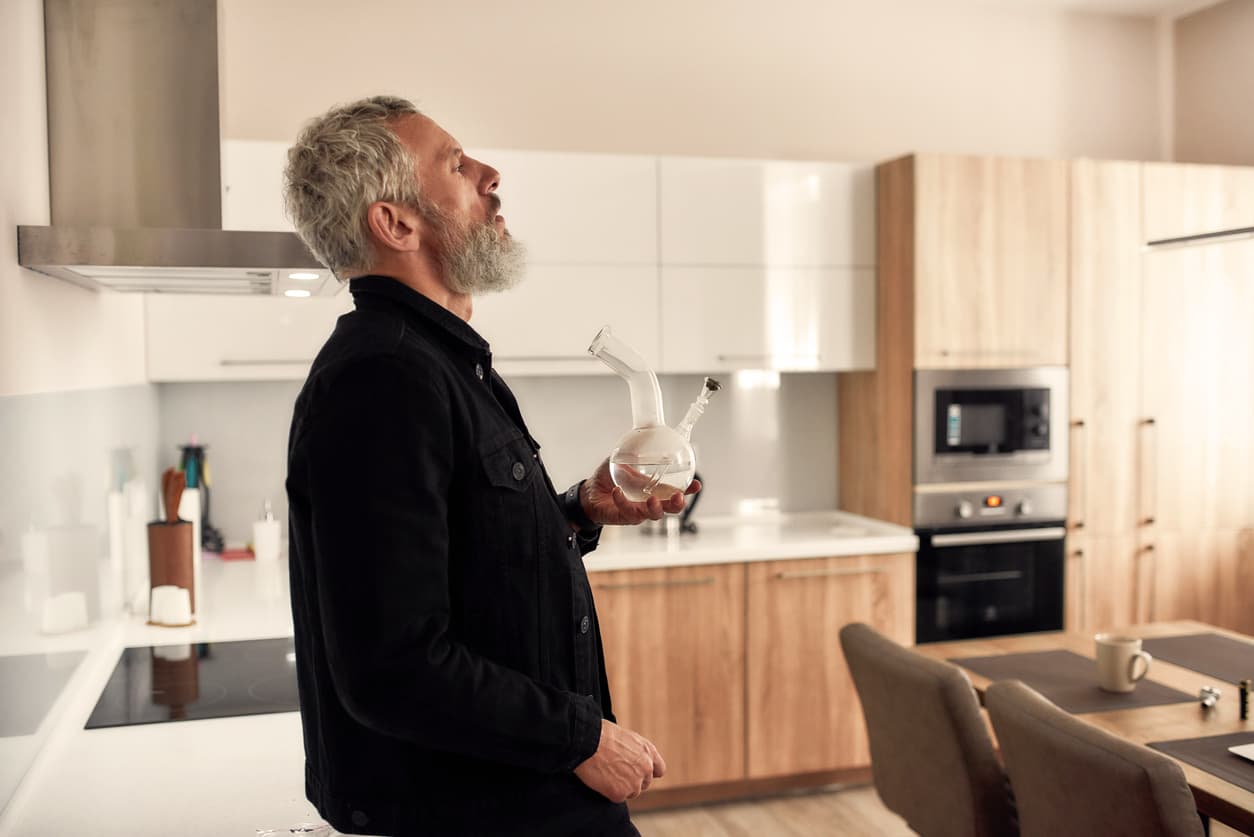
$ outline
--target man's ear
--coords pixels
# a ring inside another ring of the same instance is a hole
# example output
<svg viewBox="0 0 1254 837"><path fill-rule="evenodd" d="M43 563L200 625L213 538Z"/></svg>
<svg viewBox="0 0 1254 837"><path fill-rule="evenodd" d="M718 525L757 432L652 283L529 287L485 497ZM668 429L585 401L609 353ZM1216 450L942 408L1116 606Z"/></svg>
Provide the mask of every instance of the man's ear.
<svg viewBox="0 0 1254 837"><path fill-rule="evenodd" d="M420 249L421 239L418 214L413 210L391 202L377 201L369 206L367 212L367 225L377 245L389 250L400 252L414 252Z"/></svg>

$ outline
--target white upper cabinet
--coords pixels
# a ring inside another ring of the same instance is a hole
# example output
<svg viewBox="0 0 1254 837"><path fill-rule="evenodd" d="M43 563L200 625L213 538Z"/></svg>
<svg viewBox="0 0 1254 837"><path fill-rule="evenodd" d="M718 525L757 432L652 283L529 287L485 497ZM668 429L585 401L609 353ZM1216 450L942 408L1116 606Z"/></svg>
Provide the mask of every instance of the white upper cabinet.
<svg viewBox="0 0 1254 837"><path fill-rule="evenodd" d="M350 294L343 292L332 298L291 299L283 297L149 294L145 298L146 346L148 379L155 382L267 380L304 379L318 350L332 333L337 317L352 308Z"/></svg>
<svg viewBox="0 0 1254 837"><path fill-rule="evenodd" d="M501 212L512 235L527 246L531 264L655 265L657 261L657 158L642 156L484 149L466 152L502 173L498 194L502 200Z"/></svg>
<svg viewBox="0 0 1254 837"><path fill-rule="evenodd" d="M874 191L873 166L858 164L695 158L662 158L660 162L660 193L661 261L663 265L715 265L808 267L871 266L875 264Z"/></svg>
<svg viewBox="0 0 1254 837"><path fill-rule="evenodd" d="M657 161L655 157L523 151L468 150L469 154L501 171L501 212L513 236L528 248L527 277L512 290L477 298L471 323L491 344L497 369L505 374L559 375L600 373L608 370L585 352L596 332L607 323L654 365L659 361L657 213Z"/></svg>
<svg viewBox="0 0 1254 837"><path fill-rule="evenodd" d="M875 368L875 277L873 268L720 267L662 267L665 292L662 308L662 370L669 372L706 372L741 369L769 369L785 371L852 370Z"/></svg>
<svg viewBox="0 0 1254 837"><path fill-rule="evenodd" d="M289 143L269 141L225 140L221 143L222 229L262 231L294 231L293 227L286 217L283 202L283 175Z"/></svg>
<svg viewBox="0 0 1254 837"><path fill-rule="evenodd" d="M516 287L503 293L477 297L470 323L492 345L494 366L503 374L555 375L601 373L610 371L600 362L585 351L601 327L610 324L615 334L634 347L656 370L659 360L658 278L656 265L620 266L531 265L526 278Z"/></svg>

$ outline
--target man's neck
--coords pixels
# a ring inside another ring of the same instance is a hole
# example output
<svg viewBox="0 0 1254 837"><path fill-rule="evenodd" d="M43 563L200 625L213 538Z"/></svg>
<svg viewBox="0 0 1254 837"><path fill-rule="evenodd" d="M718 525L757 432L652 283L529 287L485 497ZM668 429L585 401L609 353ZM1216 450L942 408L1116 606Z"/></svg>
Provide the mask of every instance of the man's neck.
<svg viewBox="0 0 1254 837"><path fill-rule="evenodd" d="M372 275L378 275L393 279L421 294L465 321L469 321L473 312L473 299L470 295L453 292L438 274L432 269L416 269L412 266L385 263L376 265L368 273Z"/></svg>

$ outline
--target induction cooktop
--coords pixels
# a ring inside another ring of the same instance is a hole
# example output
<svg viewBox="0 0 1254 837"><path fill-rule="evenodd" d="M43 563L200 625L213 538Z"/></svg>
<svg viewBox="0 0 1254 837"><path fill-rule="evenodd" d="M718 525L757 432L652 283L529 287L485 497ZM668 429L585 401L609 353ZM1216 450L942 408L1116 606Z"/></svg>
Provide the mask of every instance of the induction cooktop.
<svg viewBox="0 0 1254 837"><path fill-rule="evenodd" d="M295 711L299 709L293 639L288 638L125 648L86 725L86 729Z"/></svg>

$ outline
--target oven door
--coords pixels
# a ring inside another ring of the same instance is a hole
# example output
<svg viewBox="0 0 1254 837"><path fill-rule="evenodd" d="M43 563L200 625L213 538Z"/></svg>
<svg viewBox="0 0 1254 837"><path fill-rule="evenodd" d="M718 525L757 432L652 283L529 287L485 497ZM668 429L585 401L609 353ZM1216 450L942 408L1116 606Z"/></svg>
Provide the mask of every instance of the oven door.
<svg viewBox="0 0 1254 837"><path fill-rule="evenodd" d="M1036 524L958 529L917 530L920 543L916 567L916 641L920 643L1062 629L1063 620L1064 528L1061 521Z"/></svg>

